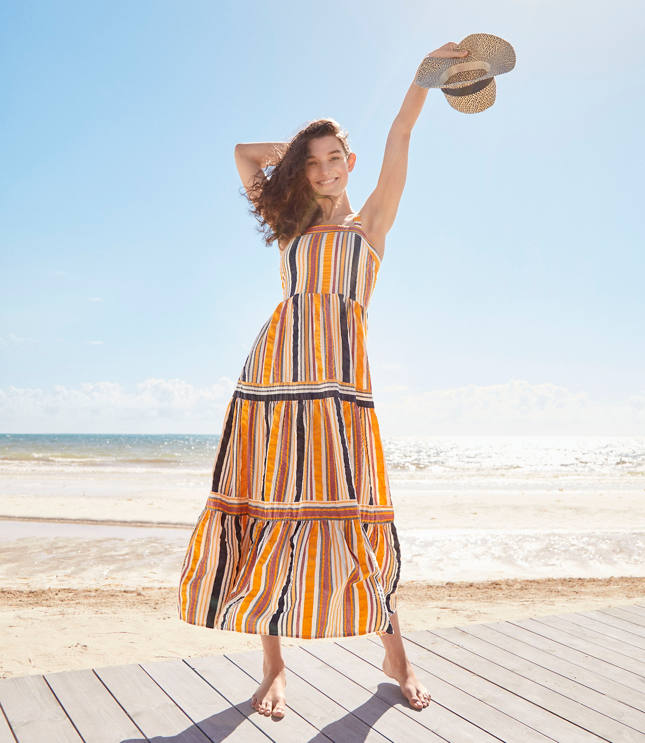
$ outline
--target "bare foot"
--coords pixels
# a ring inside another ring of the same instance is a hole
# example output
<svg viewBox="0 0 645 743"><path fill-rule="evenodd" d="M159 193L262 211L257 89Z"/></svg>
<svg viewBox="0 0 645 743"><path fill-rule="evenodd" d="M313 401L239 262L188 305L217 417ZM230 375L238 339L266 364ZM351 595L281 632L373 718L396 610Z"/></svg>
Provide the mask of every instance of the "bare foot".
<svg viewBox="0 0 645 743"><path fill-rule="evenodd" d="M382 667L385 674L394 679L399 683L402 693L413 708L421 710L429 705L431 699L431 695L424 685L418 680L410 663L406 661L404 665L398 668L394 666L386 655Z"/></svg>
<svg viewBox="0 0 645 743"><path fill-rule="evenodd" d="M254 709L265 716L272 716L276 718L283 718L286 712L286 701L285 696L286 678L283 665L275 668L271 668L265 664L263 669L264 677L258 689L251 699L251 703Z"/></svg>

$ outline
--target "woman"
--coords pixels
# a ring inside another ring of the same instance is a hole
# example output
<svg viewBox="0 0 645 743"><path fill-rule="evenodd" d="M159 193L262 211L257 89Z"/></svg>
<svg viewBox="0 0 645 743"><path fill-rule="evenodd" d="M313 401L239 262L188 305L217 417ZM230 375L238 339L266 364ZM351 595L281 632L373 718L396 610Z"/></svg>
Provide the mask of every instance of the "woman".
<svg viewBox="0 0 645 743"><path fill-rule="evenodd" d="M234 156L244 187L269 242L278 241L284 298L257 335L228 406L213 469L212 490L191 537L183 564L178 596L179 618L194 624L262 635L264 678L251 702L260 714L282 718L286 712L284 663L281 655L280 636L311 638L379 633L385 649L383 671L398 682L404 696L415 710L429 706L430 694L418 680L405 654L396 609L396 591L400 568L400 556L378 423L374 410L366 349L367 307L405 182L410 134L429 91L413 82L390 129L378 183L358 214L352 210L345 187L357 160L338 124L330 118L312 122L287 143L238 143ZM451 42L431 53L434 57L462 57L468 55ZM263 168L274 166L268 178Z"/></svg>

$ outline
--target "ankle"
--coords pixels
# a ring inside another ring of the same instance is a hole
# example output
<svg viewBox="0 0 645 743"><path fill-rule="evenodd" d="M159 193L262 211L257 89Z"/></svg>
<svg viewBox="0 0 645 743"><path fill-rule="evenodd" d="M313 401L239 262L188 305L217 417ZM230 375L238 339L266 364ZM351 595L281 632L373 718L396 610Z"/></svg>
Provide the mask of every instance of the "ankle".
<svg viewBox="0 0 645 743"><path fill-rule="evenodd" d="M412 667L408 659L405 655L390 653L392 654L386 653L384 663L388 665L390 669L398 673L408 672Z"/></svg>
<svg viewBox="0 0 645 743"><path fill-rule="evenodd" d="M285 666L284 662L281 657L277 658L273 658L269 659L265 657L263 660L263 673L266 675L270 674L273 675L277 675L285 670Z"/></svg>

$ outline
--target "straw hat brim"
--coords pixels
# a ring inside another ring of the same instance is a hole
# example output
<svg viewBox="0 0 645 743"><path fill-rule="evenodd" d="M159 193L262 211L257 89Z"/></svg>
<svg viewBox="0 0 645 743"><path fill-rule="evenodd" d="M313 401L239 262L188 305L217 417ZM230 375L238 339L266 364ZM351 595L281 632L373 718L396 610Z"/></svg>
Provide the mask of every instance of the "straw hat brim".
<svg viewBox="0 0 645 743"><path fill-rule="evenodd" d="M464 89L456 88L451 89L441 88L449 104L455 109L464 113L476 113L484 110L492 106L496 98L496 86L495 79L493 76L481 89L473 93L467 94L462 94Z"/></svg>
<svg viewBox="0 0 645 743"><path fill-rule="evenodd" d="M496 95L495 76L510 71L515 65L516 59L514 50L510 43L499 37L489 34L471 34L463 39L457 46L459 50L466 50L470 52L468 56L459 58L426 57L419 66L414 81L422 87L430 88L435 87L441 88L452 107L464 113L473 113L484 110L494 103Z"/></svg>

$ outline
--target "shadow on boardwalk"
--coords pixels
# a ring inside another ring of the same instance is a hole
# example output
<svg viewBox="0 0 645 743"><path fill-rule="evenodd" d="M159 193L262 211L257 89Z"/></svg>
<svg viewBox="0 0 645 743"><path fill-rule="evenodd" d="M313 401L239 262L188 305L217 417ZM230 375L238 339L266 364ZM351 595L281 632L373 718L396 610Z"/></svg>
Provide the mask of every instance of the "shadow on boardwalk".
<svg viewBox="0 0 645 743"><path fill-rule="evenodd" d="M403 698L397 684L383 681L381 642L369 636L286 648L288 714L281 721L265 717L253 711L249 701L257 686L262 654L256 652L196 657L0 679L0 743L145 743L220 743L324 743L331 740L340 743L466 743L600 743L642 743L645 739L645 601L583 612L404 633L407 652L420 681L431 690L432 702L424 711L413 710Z"/></svg>
<svg viewBox="0 0 645 743"><path fill-rule="evenodd" d="M305 743L327 743L331 741L359 743L367 739L374 725L389 707L383 699L398 699L400 695L399 686L389 683L380 683L375 694L358 707L348 712L341 718L325 726ZM152 738L138 737L123 739L118 743L184 743L193 743L199 740L209 740L215 743L230 740L232 735L247 718L252 723L256 712L248 718L234 705L201 721L174 735L166 736L156 736ZM280 740L280 726L288 722L288 716L280 720L271 718L271 723L275 725L276 740ZM366 724L363 735L357 735L355 724L357 718ZM298 715L295 711L289 709L286 715ZM247 705L251 708L250 699Z"/></svg>

